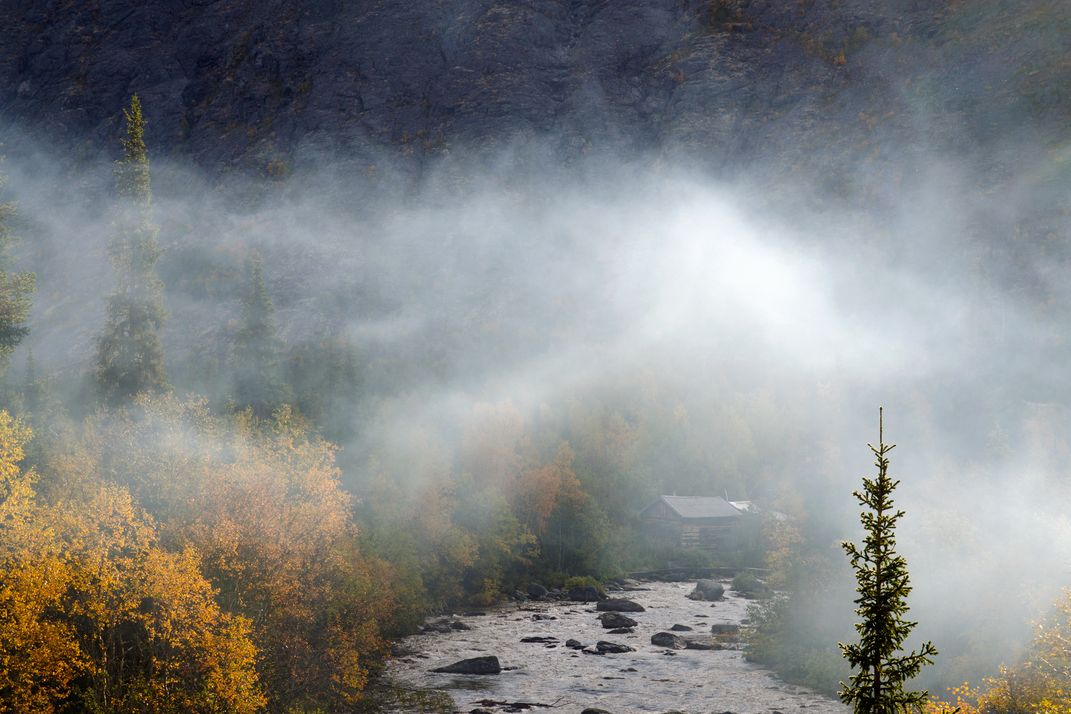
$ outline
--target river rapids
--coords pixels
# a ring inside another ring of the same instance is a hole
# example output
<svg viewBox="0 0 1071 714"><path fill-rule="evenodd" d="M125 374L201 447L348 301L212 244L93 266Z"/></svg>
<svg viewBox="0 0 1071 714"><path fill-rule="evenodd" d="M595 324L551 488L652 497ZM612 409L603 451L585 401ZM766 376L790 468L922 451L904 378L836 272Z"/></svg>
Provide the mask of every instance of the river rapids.
<svg viewBox="0 0 1071 714"><path fill-rule="evenodd" d="M769 671L745 661L739 646L720 636L727 648L718 650L669 649L651 644L651 636L680 624L693 629L674 633L709 641L713 625L738 625L746 618L749 601L726 588L724 599L713 603L686 599L694 583L678 582L650 582L611 596L627 598L642 605L646 611L622 613L639 622L631 634L611 634L600 625L594 603L529 601L451 617L472 629L412 635L400 642L404 655L391 661L386 674L396 685L417 690L437 690L449 694L460 713L480 709L492 712L524 711L567 712L578 714L587 707L600 708L616 714L646 712L768 714L804 711L813 714L844 714L849 710L837 701L807 689L781 682ZM504 669L499 675L465 675L433 673L429 670L469 658L496 655ZM568 639L575 639L593 651L598 641L608 641L634 648L629 653L597 655L565 647ZM548 705L553 708L510 708L515 703ZM521 643L522 638L542 638L548 641Z"/></svg>

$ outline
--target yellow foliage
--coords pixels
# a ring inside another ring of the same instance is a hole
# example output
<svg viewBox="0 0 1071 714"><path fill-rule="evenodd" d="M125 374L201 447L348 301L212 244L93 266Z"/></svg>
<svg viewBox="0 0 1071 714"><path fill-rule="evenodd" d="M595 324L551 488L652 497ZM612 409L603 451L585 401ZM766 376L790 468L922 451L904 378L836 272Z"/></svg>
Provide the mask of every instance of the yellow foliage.
<svg viewBox="0 0 1071 714"><path fill-rule="evenodd" d="M356 700L385 644L379 635L377 622L388 620L395 603L387 590L393 575L384 564L364 558L358 549L350 497L340 486L334 446L308 433L303 423L286 407L271 420L261 421L248 414L239 417L237 426L210 415L202 402L181 403L172 398L144 398L130 415L106 420L87 447L106 468L110 479L129 485L137 499L159 519L161 539L172 548L196 552L225 612L247 617L258 652L255 666L274 706L298 705L314 707Z"/></svg>
<svg viewBox="0 0 1071 714"><path fill-rule="evenodd" d="M152 522L139 514L128 491L118 486L86 481L73 498L49 504L38 503L31 487L32 475L21 473L17 465L30 432L0 411L0 471L3 475L4 497L0 507L7 517L0 526L0 667L0 712L52 712L80 701L89 710L115 712L255 712L265 705L254 668L255 653L246 620L223 613L216 603L213 589L200 573L200 559L192 549L172 554L159 547Z"/></svg>
<svg viewBox="0 0 1071 714"><path fill-rule="evenodd" d="M985 680L982 687L974 688L967 684L950 690L949 701L931 701L928 714L951 714L957 708L964 714L1016 714L1023 711L1038 714L1071 714L1071 590L1066 590L1050 615L1036 626L1034 640L1027 659L1015 667L1002 667L998 675Z"/></svg>

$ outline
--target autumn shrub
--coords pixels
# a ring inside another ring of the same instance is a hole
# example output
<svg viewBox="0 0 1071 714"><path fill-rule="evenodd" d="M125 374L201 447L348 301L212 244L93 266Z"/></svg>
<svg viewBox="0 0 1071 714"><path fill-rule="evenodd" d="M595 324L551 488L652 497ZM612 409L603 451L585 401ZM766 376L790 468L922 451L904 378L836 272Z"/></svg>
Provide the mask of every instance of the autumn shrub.
<svg viewBox="0 0 1071 714"><path fill-rule="evenodd" d="M1038 714L1071 714L1071 591L1066 589L1049 614L1036 625L1034 639L1024 659L1016 665L1002 667L997 675L986 678L978 687L966 683L950 690L944 699L932 698L928 704L928 714L952 714L957 711L963 714L1016 714L1022 712Z"/></svg>

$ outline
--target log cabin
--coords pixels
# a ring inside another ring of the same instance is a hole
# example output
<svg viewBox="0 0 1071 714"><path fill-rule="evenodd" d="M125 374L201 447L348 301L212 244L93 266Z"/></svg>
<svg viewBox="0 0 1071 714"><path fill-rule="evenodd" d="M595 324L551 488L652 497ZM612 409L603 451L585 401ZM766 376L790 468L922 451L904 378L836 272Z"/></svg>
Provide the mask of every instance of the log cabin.
<svg viewBox="0 0 1071 714"><path fill-rule="evenodd" d="M741 523L748 509L739 507L720 497L662 495L659 499L640 511L640 517L649 536L656 542L670 546L711 550L727 549L736 546Z"/></svg>

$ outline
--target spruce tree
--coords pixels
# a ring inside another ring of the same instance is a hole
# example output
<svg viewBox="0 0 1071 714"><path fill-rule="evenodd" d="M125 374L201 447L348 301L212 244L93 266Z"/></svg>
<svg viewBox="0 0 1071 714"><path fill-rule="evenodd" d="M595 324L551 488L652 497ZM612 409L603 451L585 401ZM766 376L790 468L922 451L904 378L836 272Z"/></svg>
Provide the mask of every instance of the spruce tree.
<svg viewBox="0 0 1071 714"><path fill-rule="evenodd" d="M249 264L250 281L248 289L242 301L242 323L235 340L235 401L238 407L250 407L257 416L270 416L274 408L286 401L288 392L282 378L280 355L281 344L278 337L273 305L264 280L262 262L259 255L253 257Z"/></svg>
<svg viewBox="0 0 1071 714"><path fill-rule="evenodd" d="M6 366L8 359L15 348L29 332L27 321L31 304L30 295L35 291L35 274L26 272L11 273L6 270L8 259L8 248L13 239L9 227L9 219L15 212L15 204L11 202L0 202L0 369ZM0 175L0 196L6 184L6 177Z"/></svg>
<svg viewBox="0 0 1071 714"><path fill-rule="evenodd" d="M840 698L859 714L889 714L920 710L928 695L926 691L907 691L904 685L938 654L932 642L925 642L918 651L902 654L903 644L917 623L904 619L908 609L906 599L911 590L906 560L895 552L895 526L906 513L894 509L892 493L900 482L890 478L888 453L896 446L885 444L883 438L883 413L879 408L879 443L877 447L868 444L876 459L877 475L874 479L863 478L863 489L853 494L865 509L859 517L867 534L861 547L849 541L841 544L848 555L858 583L857 614L862 620L855 625L860 640L853 644L838 644L854 672L848 684L841 683Z"/></svg>
<svg viewBox="0 0 1071 714"><path fill-rule="evenodd" d="M141 392L159 393L168 390L163 351L158 333L165 319L162 297L162 286L155 269L159 253L157 238L158 229L152 222L152 202L149 159L144 140L144 121L139 98L135 94L123 113L125 121L124 156L116 163L115 176L118 198L118 213L115 223L115 234L109 247L109 254L116 272L117 286L108 303L106 328L98 340L96 375L99 392L105 404L117 407Z"/></svg>

